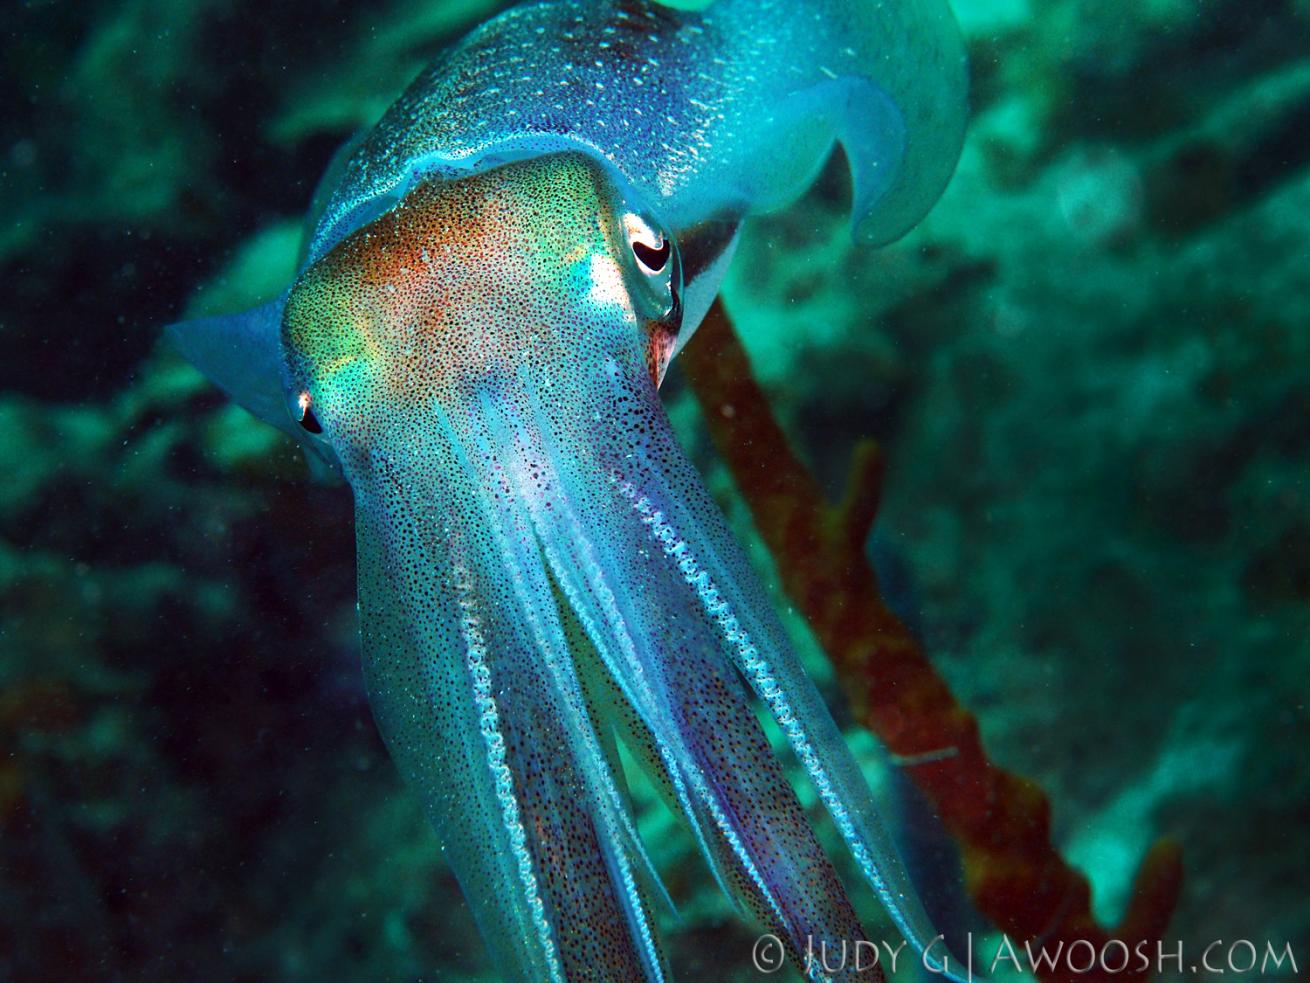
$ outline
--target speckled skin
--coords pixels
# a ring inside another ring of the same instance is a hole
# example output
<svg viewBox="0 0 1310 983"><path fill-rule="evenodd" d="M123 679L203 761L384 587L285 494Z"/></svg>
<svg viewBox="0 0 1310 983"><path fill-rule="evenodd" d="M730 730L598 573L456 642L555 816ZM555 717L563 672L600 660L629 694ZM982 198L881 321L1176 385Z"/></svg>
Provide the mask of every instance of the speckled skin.
<svg viewBox="0 0 1310 983"><path fill-rule="evenodd" d="M743 215L778 207L802 192L835 139L845 142L857 185L853 219L861 237L875 244L897 238L920 218L937 198L954 168L964 130L965 64L960 36L945 0L719 0L701 13L677 11L639 0L546 0L512 9L479 29L416 80L353 155L314 232L316 256L428 174L467 170L491 159L579 148L606 161L641 193L676 232L723 211Z"/></svg>
<svg viewBox="0 0 1310 983"><path fill-rule="evenodd" d="M921 950L935 935L880 824L868 788L815 688L804 676L751 570L672 434L656 393L666 365L712 296L740 219L797 195L836 135L847 143L856 175L856 226L877 241L901 230L935 198L955 158L962 112L958 42L942 2L720 0L704 14L678 14L643 3L548 2L512 11L481 29L416 82L354 154L314 226L304 269L287 295L244 317L180 326L177 342L243 402L271 419L266 363L276 361L286 421L344 473L356 500L361 628L370 701L395 760L423 800L503 975L520 980L640 980L666 977L649 898L662 891L636 833L614 747L617 738L645 763L692 831L720 884L802 964L807 947L863 940L863 930L751 710L752 693L777 720L862 870L909 941ZM848 967L836 979L879 979Z"/></svg>

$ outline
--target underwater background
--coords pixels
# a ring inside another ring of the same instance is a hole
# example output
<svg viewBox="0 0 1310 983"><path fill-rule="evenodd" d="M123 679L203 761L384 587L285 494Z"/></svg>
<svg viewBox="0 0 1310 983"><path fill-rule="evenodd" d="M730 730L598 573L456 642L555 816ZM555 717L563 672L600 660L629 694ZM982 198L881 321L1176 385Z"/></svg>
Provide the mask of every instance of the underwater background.
<svg viewBox="0 0 1310 983"><path fill-rule="evenodd" d="M959 700L977 716L990 758L1046 790L1057 846L1091 878L1099 921L1118 922L1143 854L1162 835L1181 845L1186 880L1166 936L1197 954L1216 939L1291 945L1303 973L1310 962L1310 1L1292 0L952 0L970 42L974 115L962 162L942 202L908 239L876 253L849 243L845 167L836 159L804 202L749 226L724 295L771 407L820 481L837 498L857 440L876 436L885 456L883 503L871 551L889 600L915 629ZM183 316L238 310L274 294L291 273L313 185L336 147L378 115L431 57L502 5L486 0L304 4L207 0L32 1L10 6L3 36L0 160L0 659L0 980L490 979L485 954L434 837L380 744L363 695L356 632L352 509L346 489L313 483L290 440L246 416L159 342L160 327ZM682 912L668 943L679 979L751 979L752 929L736 920L674 820L639 787L640 823ZM777 579L675 362L664 390L676 428L770 582ZM796 616L790 618L808 665L841 708L832 671ZM849 736L874 779L894 768L847 713ZM961 892L951 873L924 868L924 893L944 908ZM896 815L906 828L933 824L907 806ZM1289 965L1250 974L1292 980Z"/></svg>

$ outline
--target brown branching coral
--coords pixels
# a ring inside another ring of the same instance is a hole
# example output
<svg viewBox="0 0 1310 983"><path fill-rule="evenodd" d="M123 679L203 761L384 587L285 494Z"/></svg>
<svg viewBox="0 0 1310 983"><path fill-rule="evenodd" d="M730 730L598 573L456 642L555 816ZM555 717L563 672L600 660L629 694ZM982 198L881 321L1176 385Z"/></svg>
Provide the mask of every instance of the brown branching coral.
<svg viewBox="0 0 1310 983"><path fill-rule="evenodd" d="M1100 950L1113 939L1132 949L1142 941L1152 957L1176 905L1182 878L1180 849L1168 839L1156 843L1139 868L1130 904L1120 925L1102 928L1092 915L1089 882L1063 860L1051 842L1050 802L1034 783L997 767L986 757L975 718L957 702L916 639L884 603L864 548L878 511L884 462L872 440L857 446L844 499L830 506L814 478L791 449L750 369L748 358L721 303L716 304L683 356L683 366L704 413L711 436L748 504L758 530L776 562L784 591L795 603L831 659L857 719L881 739L933 805L960 848L968 891L978 909L1017 945L1032 939L1050 953L1084 939ZM1113 974L1116 980L1142 980L1135 958L1128 972ZM1046 971L1039 976L1050 982L1068 977L1068 970ZM1094 972L1077 977L1081 980L1109 979ZM1117 964L1116 946L1107 962Z"/></svg>

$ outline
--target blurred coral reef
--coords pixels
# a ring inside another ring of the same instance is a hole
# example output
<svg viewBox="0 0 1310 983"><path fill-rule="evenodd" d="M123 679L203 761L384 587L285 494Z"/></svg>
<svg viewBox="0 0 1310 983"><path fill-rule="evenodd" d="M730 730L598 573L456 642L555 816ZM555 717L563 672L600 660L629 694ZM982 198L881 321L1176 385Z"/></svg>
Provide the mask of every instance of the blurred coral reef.
<svg viewBox="0 0 1310 983"><path fill-rule="evenodd" d="M1195 953L1216 938L1308 944L1310 712L1310 3L1305 0L953 0L970 39L976 115L962 164L940 207L904 242L875 254L849 245L840 159L798 207L756 222L745 236L724 296L775 414L829 500L839 500L855 444L876 437L886 473L872 553L892 607L918 632L936 670L977 719L990 759L1047 791L1053 843L1090 881L1096 921L1119 923L1147 846L1166 834L1184 847L1188 881L1169 931ZM11 11L4 52L0 193L9 221L0 237L6 291L0 312L0 852L0 979L479 979L488 976L481 947L434 839L380 746L362 694L355 640L353 546L347 493L308 481L298 451L233 407L157 342L160 326L188 312L239 308L274 293L294 264L301 214L332 151L375 117L440 46L500 6L487 0L315 4L32 0ZM635 788L643 826L683 910L671 949L680 978L750 979L750 929L737 923L649 788ZM673 422L770 581L781 581L678 370L666 386ZM815 674L841 706L834 672L780 591L779 601ZM852 740L877 780L893 788L897 761L880 755L847 711Z"/></svg>

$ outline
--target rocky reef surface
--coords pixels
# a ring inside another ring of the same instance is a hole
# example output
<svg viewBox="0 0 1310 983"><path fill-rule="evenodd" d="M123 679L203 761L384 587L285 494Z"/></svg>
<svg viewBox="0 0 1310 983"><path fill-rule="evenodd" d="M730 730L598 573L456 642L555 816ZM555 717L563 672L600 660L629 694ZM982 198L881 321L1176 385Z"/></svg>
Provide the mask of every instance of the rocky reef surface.
<svg viewBox="0 0 1310 983"><path fill-rule="evenodd" d="M1309 960L1310 712L1310 4L1302 0L954 0L971 45L975 118L960 170L938 209L906 241L874 254L849 244L840 159L799 207L756 222L744 242L725 295L776 411L835 494L857 437L876 435L889 460L878 548L906 572L901 597L951 684L978 716L992 757L1045 786L1065 853L1092 877L1098 914L1116 919L1145 845L1166 833L1183 843L1188 879L1172 931L1192 955L1216 939L1295 944L1303 972ZM0 979L471 979L487 975L480 944L435 842L380 746L362 695L355 638L351 507L344 490L310 483L295 448L236 409L158 343L159 327L185 313L234 309L274 294L293 266L303 210L333 149L374 118L435 51L499 6L486 0L297 5L92 0L22 5L4 38L0 259L7 288L0 309L0 841ZM639 790L643 822L683 911L671 948L683 979L748 971L751 930L734 922L671 820ZM670 414L745 538L753 535L675 371L669 383ZM868 736L851 734L876 768Z"/></svg>

